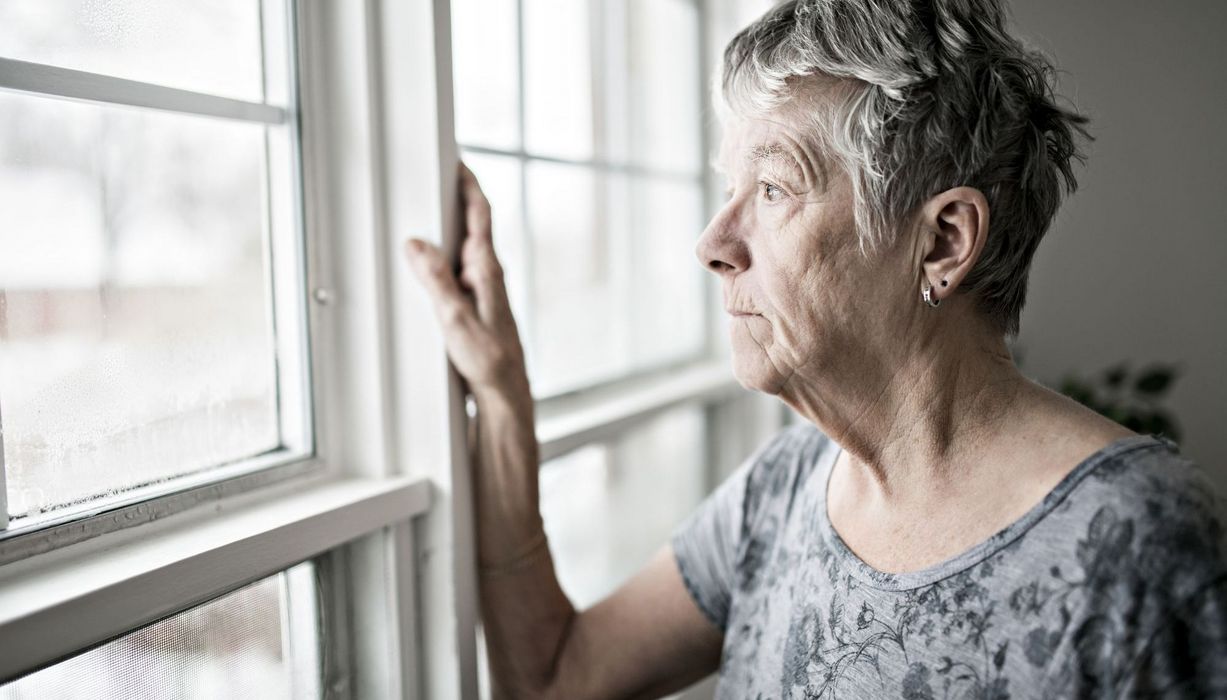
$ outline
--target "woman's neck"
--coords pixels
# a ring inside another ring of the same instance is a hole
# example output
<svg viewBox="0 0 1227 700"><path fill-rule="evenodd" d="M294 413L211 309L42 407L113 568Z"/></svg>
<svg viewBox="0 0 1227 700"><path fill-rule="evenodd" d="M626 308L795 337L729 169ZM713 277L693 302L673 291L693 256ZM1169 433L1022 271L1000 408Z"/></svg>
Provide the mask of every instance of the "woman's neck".
<svg viewBox="0 0 1227 700"><path fill-rule="evenodd" d="M933 332L909 342L880 344L890 350L880 355L859 354L843 357L840 367L825 366L820 377L797 377L779 397L843 447L853 462L866 468L854 470L877 495L887 500L915 500L953 480L968 478L981 448L1007 424L1032 386L1017 370L1002 338L985 329L970 333Z"/></svg>

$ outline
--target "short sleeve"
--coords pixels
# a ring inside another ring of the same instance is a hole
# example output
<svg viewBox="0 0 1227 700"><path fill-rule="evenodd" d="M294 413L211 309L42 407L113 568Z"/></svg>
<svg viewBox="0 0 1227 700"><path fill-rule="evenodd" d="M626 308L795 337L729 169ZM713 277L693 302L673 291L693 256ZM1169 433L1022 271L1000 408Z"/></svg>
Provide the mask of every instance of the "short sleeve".
<svg viewBox="0 0 1227 700"><path fill-rule="evenodd" d="M1206 585L1170 614L1170 618L1152 637L1127 683L1124 698L1227 698L1227 575Z"/></svg>
<svg viewBox="0 0 1227 700"><path fill-rule="evenodd" d="M753 458L742 465L712 493L707 498L689 518L680 525L672 537L672 546L678 567L686 587L697 606L712 623L722 631L726 629L736 565L737 552L742 528L743 506L748 476L755 463Z"/></svg>

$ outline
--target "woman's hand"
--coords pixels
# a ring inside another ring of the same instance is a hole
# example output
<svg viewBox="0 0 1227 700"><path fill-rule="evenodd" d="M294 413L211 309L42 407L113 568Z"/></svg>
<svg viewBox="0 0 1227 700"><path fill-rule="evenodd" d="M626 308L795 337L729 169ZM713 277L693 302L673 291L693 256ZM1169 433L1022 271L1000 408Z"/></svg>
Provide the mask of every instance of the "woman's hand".
<svg viewBox="0 0 1227 700"><path fill-rule="evenodd" d="M419 238L406 241L406 253L412 268L432 299L443 332L448 354L475 397L529 398L530 394L522 347L508 300L502 269L493 247L490 205L473 173L462 163L459 168L460 190L463 204L465 229L461 246L461 266L459 276L455 275L448 259L438 247Z"/></svg>

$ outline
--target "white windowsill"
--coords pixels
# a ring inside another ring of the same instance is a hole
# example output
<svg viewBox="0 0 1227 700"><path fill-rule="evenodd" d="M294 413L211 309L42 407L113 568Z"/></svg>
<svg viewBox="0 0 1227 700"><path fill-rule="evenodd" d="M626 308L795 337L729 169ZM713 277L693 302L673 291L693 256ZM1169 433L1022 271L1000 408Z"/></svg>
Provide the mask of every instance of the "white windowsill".
<svg viewBox="0 0 1227 700"><path fill-rule="evenodd" d="M59 557L45 566L25 568L0 580L0 682L27 673L50 661L77 652L281 570L381 528L410 519L431 509L432 485L427 479L352 479L329 482L289 496L208 517L167 518L166 526L151 535L108 548L96 548L76 557Z"/></svg>

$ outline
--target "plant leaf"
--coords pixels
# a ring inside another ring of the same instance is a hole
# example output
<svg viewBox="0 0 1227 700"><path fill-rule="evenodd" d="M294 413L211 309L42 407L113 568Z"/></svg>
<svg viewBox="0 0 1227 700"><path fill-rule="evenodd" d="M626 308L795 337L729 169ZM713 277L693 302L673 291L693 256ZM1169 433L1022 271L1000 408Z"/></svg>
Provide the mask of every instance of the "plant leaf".
<svg viewBox="0 0 1227 700"><path fill-rule="evenodd" d="M1169 367L1156 365L1146 370L1138 377L1135 383L1135 389L1140 394L1151 397L1158 397L1166 392L1175 378L1175 370Z"/></svg>
<svg viewBox="0 0 1227 700"><path fill-rule="evenodd" d="M1122 363L1106 370L1103 376L1105 384L1112 389L1116 389L1120 387L1128 376L1128 369L1126 364Z"/></svg>

